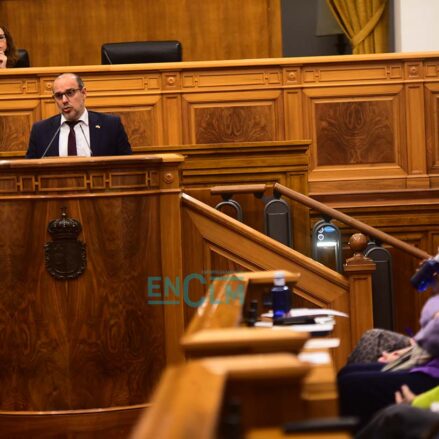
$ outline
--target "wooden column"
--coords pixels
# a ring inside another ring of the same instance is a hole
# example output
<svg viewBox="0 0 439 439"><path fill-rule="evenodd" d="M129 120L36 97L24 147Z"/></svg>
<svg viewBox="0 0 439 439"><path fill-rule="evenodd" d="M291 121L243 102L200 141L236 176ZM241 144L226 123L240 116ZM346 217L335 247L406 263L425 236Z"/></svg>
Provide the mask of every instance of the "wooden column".
<svg viewBox="0 0 439 439"><path fill-rule="evenodd" d="M364 256L362 252L367 244L367 238L361 233L353 234L349 241L350 246L354 252L354 256L346 261L344 268L345 274L349 280L350 284L350 309L351 339L352 348L365 331L373 327L373 308L371 290L372 292L372 274L376 268L376 264L370 259Z"/></svg>

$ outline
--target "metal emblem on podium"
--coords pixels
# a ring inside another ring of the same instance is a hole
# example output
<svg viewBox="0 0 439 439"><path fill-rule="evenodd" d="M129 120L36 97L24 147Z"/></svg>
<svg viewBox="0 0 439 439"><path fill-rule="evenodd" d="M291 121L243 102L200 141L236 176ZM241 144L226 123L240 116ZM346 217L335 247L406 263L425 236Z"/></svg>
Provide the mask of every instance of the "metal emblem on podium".
<svg viewBox="0 0 439 439"><path fill-rule="evenodd" d="M66 208L62 208L61 218L51 221L48 225L48 230L53 240L44 244L45 254L45 264L48 272L57 279L62 280L69 280L77 278L84 272L86 265L86 244L77 239L82 230L82 226L80 222L67 216Z"/></svg>

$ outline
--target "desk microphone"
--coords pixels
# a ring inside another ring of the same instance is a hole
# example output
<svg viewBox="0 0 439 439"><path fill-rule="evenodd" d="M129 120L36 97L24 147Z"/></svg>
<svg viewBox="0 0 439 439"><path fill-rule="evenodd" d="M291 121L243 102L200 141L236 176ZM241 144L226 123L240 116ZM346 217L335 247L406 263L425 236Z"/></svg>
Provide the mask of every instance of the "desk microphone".
<svg viewBox="0 0 439 439"><path fill-rule="evenodd" d="M109 64L111 65L113 64L105 48L104 49L103 47L102 52L104 55Z"/></svg>
<svg viewBox="0 0 439 439"><path fill-rule="evenodd" d="M79 123L79 126L80 128L86 143L88 147L90 152L90 156L93 156L93 153L91 148L84 131L81 123Z"/></svg>
<svg viewBox="0 0 439 439"><path fill-rule="evenodd" d="M50 141L48 145L44 151L44 152L40 158L44 158L49 150L54 140L59 132L61 128L61 125L59 125L58 129L56 131Z"/></svg>

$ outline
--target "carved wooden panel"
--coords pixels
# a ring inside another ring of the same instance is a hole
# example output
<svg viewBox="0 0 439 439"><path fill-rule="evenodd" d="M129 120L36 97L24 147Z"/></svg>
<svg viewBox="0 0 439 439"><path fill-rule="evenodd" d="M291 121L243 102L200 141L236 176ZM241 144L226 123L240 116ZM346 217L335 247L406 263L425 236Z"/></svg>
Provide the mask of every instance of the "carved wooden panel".
<svg viewBox="0 0 439 439"><path fill-rule="evenodd" d="M94 190L103 191L129 190L131 191L142 192L149 189L157 189L160 187L159 180L159 173L155 170L142 170L136 171L130 170L122 171L95 171L64 175L66 174L43 173L37 176L17 173L16 175L0 176L0 194L24 194L28 193L39 194L43 194L67 192L79 192L87 193Z"/></svg>
<svg viewBox="0 0 439 439"><path fill-rule="evenodd" d="M0 151L5 152L20 151L24 152L27 151L29 134L32 123L32 117L29 113L27 114L20 113L12 114L8 111L7 115L0 111Z"/></svg>
<svg viewBox="0 0 439 439"><path fill-rule="evenodd" d="M180 354L176 347L182 331L182 309L148 301L147 278L180 277L180 227L178 166L182 159L174 154L157 158L142 156L67 159L19 160L1 162L0 198L1 202L0 219L3 229L0 239L0 407L4 410L53 410L124 406L143 403L147 400L167 361L177 358ZM83 274L74 280L64 281L53 278L45 268L44 244L51 240L47 228L49 222L59 218L64 208L69 217L79 220L83 228L78 238L86 244L87 266ZM164 209L171 214L164 218Z"/></svg>
<svg viewBox="0 0 439 439"><path fill-rule="evenodd" d="M219 96L215 94L184 95L184 106L187 111L186 115L187 120L185 138L185 142L194 144L205 143L243 142L250 141L263 141L282 140L285 136L281 128L281 94L277 91L264 92L242 93L238 95L234 93L223 93ZM233 99L233 104L229 101Z"/></svg>
<svg viewBox="0 0 439 439"><path fill-rule="evenodd" d="M187 89L213 89L234 86L258 88L260 87L277 86L281 85L283 78L282 73L280 69L264 68L259 68L251 70L243 68L238 71L232 70L219 70L201 71L185 72L182 76L182 88Z"/></svg>
<svg viewBox="0 0 439 439"><path fill-rule="evenodd" d="M130 143L133 148L149 145L157 145L163 143L158 140L157 126L154 119L154 110L151 108L145 108L143 109L139 108L135 110L120 111L116 112L112 111L113 114L117 114L121 119L127 133Z"/></svg>
<svg viewBox="0 0 439 439"><path fill-rule="evenodd" d="M145 294L145 278L160 274L160 258L146 258L148 254L157 255L156 249L160 246L160 233L158 227L158 204L156 199L133 197L107 197L99 199L65 200L46 202L8 202L3 200L0 221L9 228L0 236L0 275L2 279L0 290L0 326L2 330L0 345L0 405L3 410L38 410L87 408L117 406L143 402L147 399L165 364L165 343L164 332L156 329L165 327L162 306L148 306ZM62 206L67 206L70 216L82 219L83 231L80 237L86 244L88 261L86 272L77 280L69 282L56 281L45 272L43 245L47 240L47 222L58 217Z"/></svg>
<svg viewBox="0 0 439 439"><path fill-rule="evenodd" d="M121 119L126 131L128 138L133 149L144 146L153 145L159 145L163 143L163 126L160 111L160 104L152 105L139 105L131 107L123 107L116 105L112 107L102 106L96 105L95 101L90 99L90 103L89 108L98 111L106 112L118 115Z"/></svg>
<svg viewBox="0 0 439 439"><path fill-rule="evenodd" d="M316 150L318 166L367 164L380 163L395 163L394 129L393 122L393 106L391 100L382 100L368 101L334 102L319 102L315 104L315 118L317 138L317 146Z"/></svg>
<svg viewBox="0 0 439 439"><path fill-rule="evenodd" d="M376 189L420 189L439 186L438 105L436 101L439 87L436 83L439 62L436 54L391 54L356 58L337 57L219 61L190 63L119 66L78 66L75 70L84 77L88 91L87 104L89 108L120 114L126 125L129 137L135 150L146 145L212 144L216 143L294 139L311 139L309 190L314 193L357 191ZM31 74L15 69L2 72L0 84L0 108L6 117L20 109L35 108L35 120L48 117L58 112L51 96L51 84L54 77L63 71L58 68L33 69ZM14 133L1 141L0 148L11 156L15 149ZM15 153L24 153L24 142ZM11 133L9 126L2 133Z"/></svg>
<svg viewBox="0 0 439 439"><path fill-rule="evenodd" d="M407 138L412 130L407 129L404 94L404 88L399 85L390 84L384 88L372 85L326 88L308 88L304 90L305 126L305 136L313 138L310 153L310 192L321 192L366 190L365 181L368 189L402 188L407 186L407 175L411 170L410 165L415 158L407 143Z"/></svg>
<svg viewBox="0 0 439 439"><path fill-rule="evenodd" d="M199 107L195 109L196 138L195 143L209 143L234 142L274 140L274 132L273 127L274 117L271 106L231 106L229 107L213 108Z"/></svg>
<svg viewBox="0 0 439 439"><path fill-rule="evenodd" d="M395 63L388 62L369 64L366 62L361 65L361 68L353 63L341 69L335 64L327 66L306 66L303 70L302 78L304 83L324 83L328 84L336 82L351 82L356 81L367 82L379 80L389 80L402 79L404 71L402 63L399 62Z"/></svg>

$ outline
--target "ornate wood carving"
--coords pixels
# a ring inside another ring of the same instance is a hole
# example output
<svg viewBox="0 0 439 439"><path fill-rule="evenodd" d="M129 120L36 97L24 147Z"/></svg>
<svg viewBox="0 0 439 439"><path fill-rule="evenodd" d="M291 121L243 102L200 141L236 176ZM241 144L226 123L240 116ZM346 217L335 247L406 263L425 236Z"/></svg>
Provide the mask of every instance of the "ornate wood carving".
<svg viewBox="0 0 439 439"><path fill-rule="evenodd" d="M67 216L66 208L63 208L61 218L51 221L48 226L48 231L52 237L52 242L48 242L44 245L46 269L53 276L59 280L70 280L75 279L81 275L84 271L87 263L86 254L86 247L84 243L77 238L82 229L81 222Z"/></svg>
<svg viewBox="0 0 439 439"><path fill-rule="evenodd" d="M131 145L136 146L154 145L159 144L157 133L156 134L157 124L155 121L154 109L150 108L142 109L140 108L135 110L112 112L113 113L119 115L125 128Z"/></svg>
<svg viewBox="0 0 439 439"><path fill-rule="evenodd" d="M194 108L196 132L196 143L246 142L247 141L268 141L275 140L275 133L273 127L275 123L273 111L272 107L267 105L253 105L251 106L207 107L201 107L197 106Z"/></svg>
<svg viewBox="0 0 439 439"><path fill-rule="evenodd" d="M393 120L393 107L391 101L377 100L377 101L334 102L326 103L320 102L315 105L316 116L317 146L317 166L366 164L381 163L395 163L395 148L393 142L394 137Z"/></svg>
<svg viewBox="0 0 439 439"><path fill-rule="evenodd" d="M0 152L20 152L25 153L28 146L28 141L31 123L31 119L29 114L23 114L23 112L13 112L16 114L5 114L0 110Z"/></svg>
<svg viewBox="0 0 439 439"><path fill-rule="evenodd" d="M80 192L88 192L92 190L129 190L138 192L155 188L159 188L159 173L155 170L142 171L98 171L84 172L83 174L65 175L50 174L32 175L20 174L0 177L0 194L24 193L33 192L37 194L41 194L69 192L73 191Z"/></svg>

